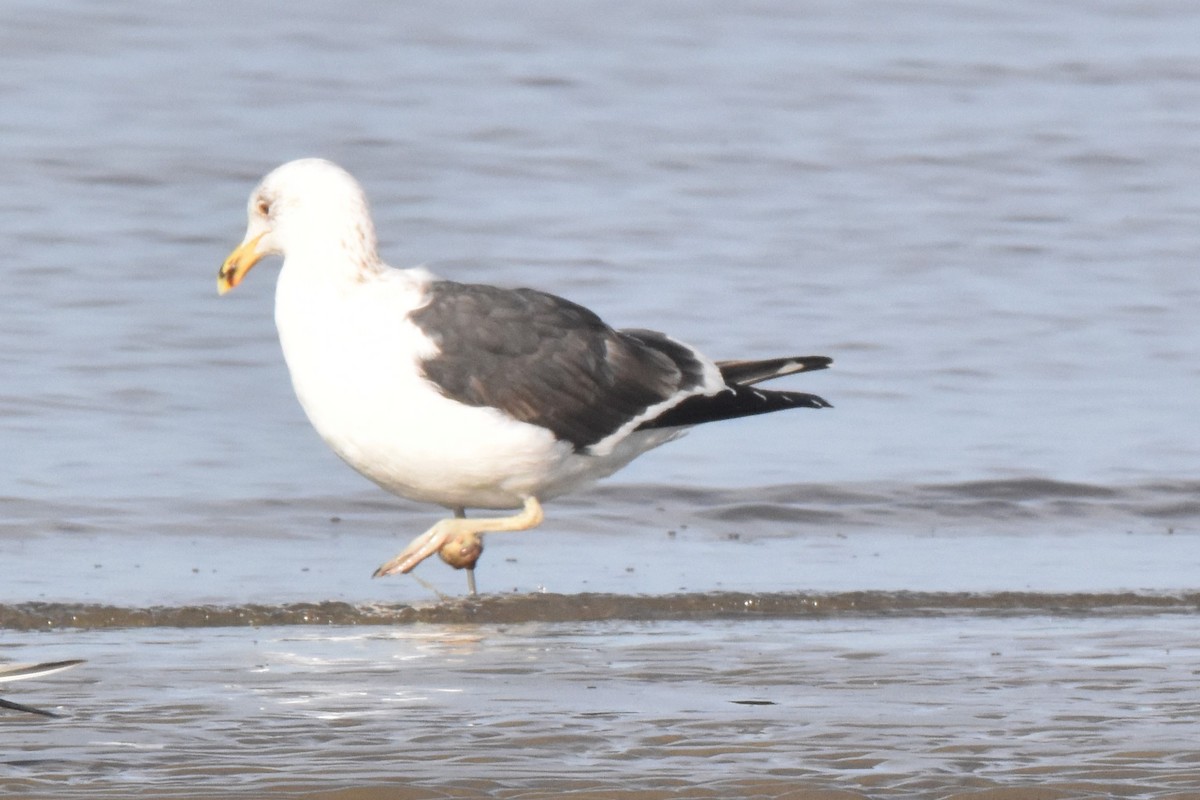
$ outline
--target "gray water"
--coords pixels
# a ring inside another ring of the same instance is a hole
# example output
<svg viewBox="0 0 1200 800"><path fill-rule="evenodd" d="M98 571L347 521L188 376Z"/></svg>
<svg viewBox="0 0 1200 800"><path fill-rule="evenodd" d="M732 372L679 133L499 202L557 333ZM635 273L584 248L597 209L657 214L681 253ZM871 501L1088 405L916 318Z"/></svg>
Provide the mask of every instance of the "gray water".
<svg viewBox="0 0 1200 800"><path fill-rule="evenodd" d="M719 674L755 641L795 643L764 660L781 687L837 680L853 664L898 692L853 697L879 717L865 728L841 691L798 701L817 729L790 713L767 723L783 761L819 760L820 770L771 774L786 784L894 795L1061 782L1118 762L1144 791L1200 787L1192 758L1128 719L1170 720L1176 742L1200 736L1193 713L1174 704L1186 685L1200 558L1200 313L1200 10L1184 3L406 3L13 3L0 10L0 309L0 656L24 660L85 656L89 665L12 694L33 704L62 697L67 724L0 717L0 725L40 726L5 752L23 792L175 792L281 788L250 762L294 774L299 788L379 785L387 771L370 749L341 752L309 773L320 714L284 725L225 696L287 691L256 666L251 640L265 635L273 659L306 659L330 716L398 692L384 652L342 627L384 623L434 642L463 635L541 652L563 637L621 651L643 634L704 642L654 652L664 674L711 657ZM308 154L329 157L359 176L372 199L384 257L397 266L424 263L449 278L544 288L590 306L615 325L661 328L719 358L824 353L835 369L783 382L828 398L835 407L711 426L646 456L599 488L552 504L542 530L489 539L479 583L508 606L461 606L462 576L432 562L411 578L370 582L368 575L438 514L373 489L323 448L293 399L271 322L274 267L264 263L229 297L215 296L215 269L243 234L245 196L275 164ZM641 756L599 764L563 743L508 774L504 792L652 789L647 774L715 779L668 748L637 751L644 731L631 716L613 746ZM501 760L522 753L513 720L544 710L532 697L546 681L575 719L609 719L657 684L636 670L611 684L603 709L554 678L578 666L543 657L514 701L483 691L475 720ZM697 714L678 736L732 780L766 775L728 728L749 723L701 681L675 711ZM997 687L1032 680L1025 716L1006 727L979 698L974 649L1022 653L1015 666L980 655ZM1079 650L1138 660L1130 681L1068 695L1068 707L1035 716L1054 686L1088 678ZM474 740L449 705L423 722L433 762ZM937 722L945 742L914 736L905 685L959 712ZM986 769L962 761L987 716L994 741L1041 732L1045 753L985 748ZM451 684L511 674L487 647ZM454 779L494 778L484 758L455 767ZM168 749L166 759L127 758L144 736ZM882 759L821 751L829 736ZM178 685L179 670L200 650L214 654ZM451 778L431 767L418 782L433 791ZM194 714L161 717L182 691ZM433 671L450 657L436 644L424 656ZM596 597L609 622L569 598ZM599 687L610 672L598 668L578 680ZM341 658L359 658L362 675L341 672ZM853 642L823 640L848 625ZM208 730L211 749L187 746Z"/></svg>

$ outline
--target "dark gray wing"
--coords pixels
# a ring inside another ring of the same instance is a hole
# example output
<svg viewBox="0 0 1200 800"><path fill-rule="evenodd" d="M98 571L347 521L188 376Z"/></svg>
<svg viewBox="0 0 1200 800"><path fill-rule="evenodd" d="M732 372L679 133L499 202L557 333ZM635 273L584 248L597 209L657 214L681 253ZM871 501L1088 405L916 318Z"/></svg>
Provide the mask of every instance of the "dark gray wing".
<svg viewBox="0 0 1200 800"><path fill-rule="evenodd" d="M598 442L644 414L650 408L677 396L682 399L705 385L705 365L692 350L658 333L643 330L615 331L588 309L555 296L530 289L508 290L490 286L438 281L431 284L429 302L409 316L436 344L440 353L422 363L424 375L447 397L469 405L499 408L513 418L548 429L580 451Z"/></svg>

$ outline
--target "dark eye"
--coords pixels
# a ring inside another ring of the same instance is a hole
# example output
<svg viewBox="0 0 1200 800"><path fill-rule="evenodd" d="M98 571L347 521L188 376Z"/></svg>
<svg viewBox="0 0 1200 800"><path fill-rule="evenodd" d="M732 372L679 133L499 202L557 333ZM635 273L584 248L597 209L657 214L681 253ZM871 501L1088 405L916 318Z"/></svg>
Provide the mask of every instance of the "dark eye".
<svg viewBox="0 0 1200 800"><path fill-rule="evenodd" d="M271 208L270 203L264 199L259 199L256 204L256 209L257 213L264 217L269 216Z"/></svg>

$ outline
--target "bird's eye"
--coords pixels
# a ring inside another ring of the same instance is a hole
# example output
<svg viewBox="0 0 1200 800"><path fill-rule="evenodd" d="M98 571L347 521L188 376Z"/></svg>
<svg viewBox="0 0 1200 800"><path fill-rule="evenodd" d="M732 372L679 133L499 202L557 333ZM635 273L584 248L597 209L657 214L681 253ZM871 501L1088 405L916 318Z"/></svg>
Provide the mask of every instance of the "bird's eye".
<svg viewBox="0 0 1200 800"><path fill-rule="evenodd" d="M264 199L259 199L256 204L256 209L257 213L264 217L269 216L271 208L270 203Z"/></svg>

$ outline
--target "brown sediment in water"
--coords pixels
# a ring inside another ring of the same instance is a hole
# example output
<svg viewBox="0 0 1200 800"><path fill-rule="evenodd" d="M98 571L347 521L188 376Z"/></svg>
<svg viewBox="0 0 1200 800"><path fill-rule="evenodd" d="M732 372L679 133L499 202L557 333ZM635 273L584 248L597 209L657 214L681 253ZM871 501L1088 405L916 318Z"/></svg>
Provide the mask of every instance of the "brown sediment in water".
<svg viewBox="0 0 1200 800"><path fill-rule="evenodd" d="M35 603L0 605L0 629L39 630L64 628L97 629L161 627L186 628L306 625L384 625L549 622L585 622L611 620L697 621L732 618L817 618L862 615L927 616L954 614L1049 614L1192 613L1200 611L1200 592L1179 594L998 592L988 593L859 591L827 594L721 592L656 596L635 596L587 593L568 595L542 593L464 598L424 606L346 603L333 601L274 605L248 604L233 606L207 605L137 608L95 604Z"/></svg>

